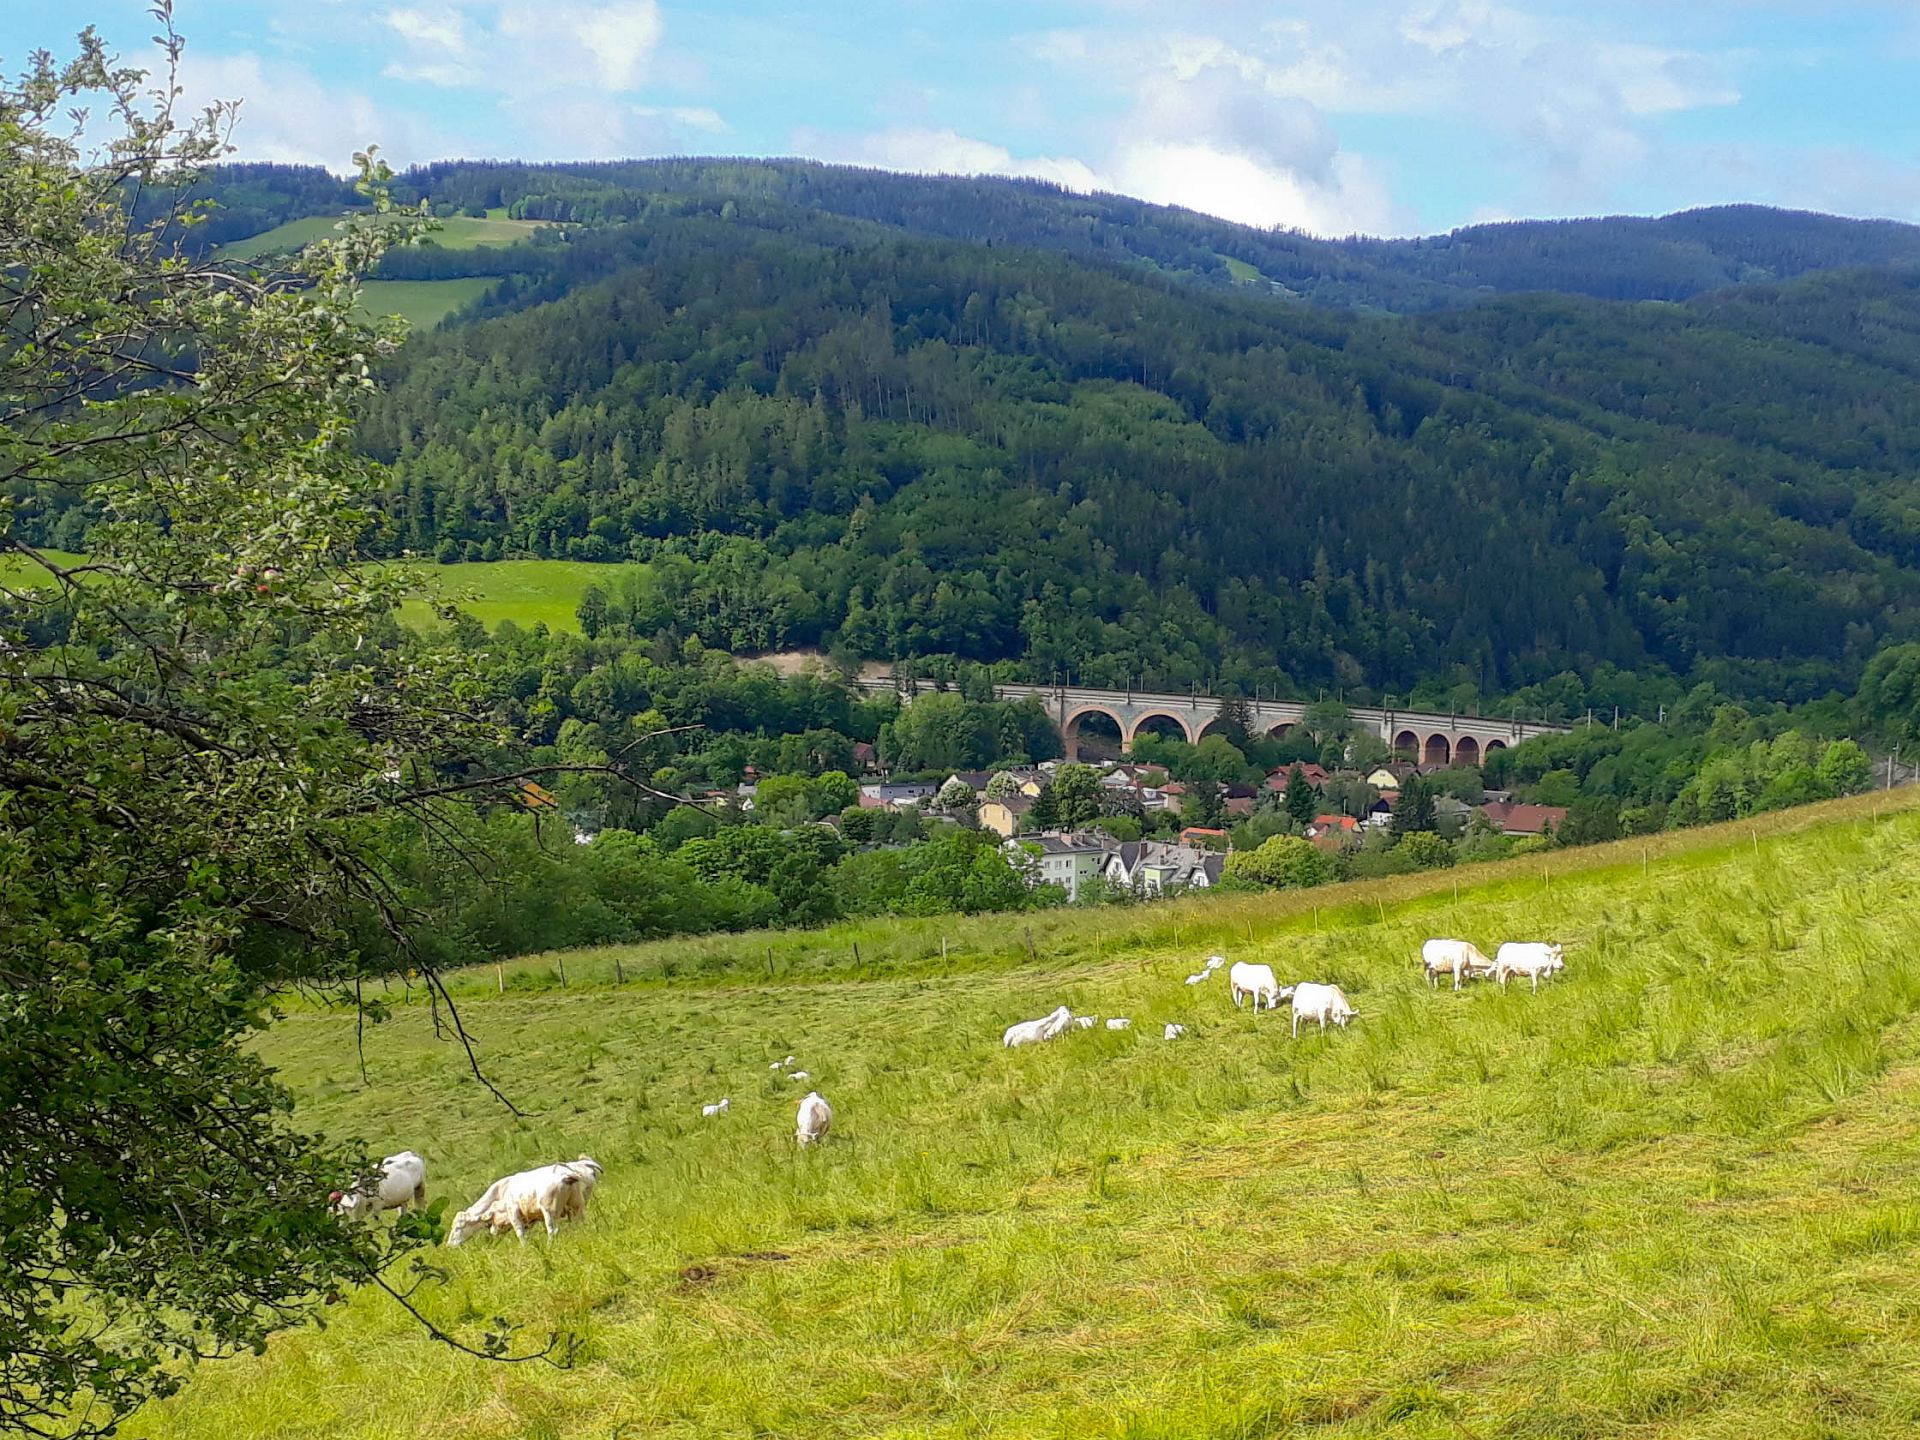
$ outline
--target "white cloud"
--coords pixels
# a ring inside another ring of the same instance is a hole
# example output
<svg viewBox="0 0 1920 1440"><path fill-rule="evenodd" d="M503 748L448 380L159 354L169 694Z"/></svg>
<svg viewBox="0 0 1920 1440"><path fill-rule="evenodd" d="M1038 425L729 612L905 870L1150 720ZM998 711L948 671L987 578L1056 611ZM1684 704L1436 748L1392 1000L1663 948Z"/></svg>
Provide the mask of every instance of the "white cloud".
<svg viewBox="0 0 1920 1440"><path fill-rule="evenodd" d="M1079 85L1126 93L1132 108L1094 166L1106 183L1243 220L1318 230L1391 230L1405 225L1375 165L1342 144L1344 117L1358 115L1449 124L1479 136L1479 155L1509 167L1529 199L1590 209L1648 164L1663 116L1739 102L1739 54L1710 54L1646 43L1602 9L1581 18L1556 17L1500 0L1345 0L1337 7L1305 0L1266 0L1257 6L1233 0L1166 0L1135 24L1046 32L1028 41L1028 52Z"/></svg>
<svg viewBox="0 0 1920 1440"><path fill-rule="evenodd" d="M563 106L581 91L621 94L633 91L648 79L666 31L657 0L487 0L387 10L379 18L400 44L383 72L391 78L418 81L440 87L486 89L511 97L543 90L564 91Z"/></svg>
<svg viewBox="0 0 1920 1440"><path fill-rule="evenodd" d="M1018 157L1003 146L944 130L899 127L851 138L837 138L804 128L792 135L796 151L840 162L920 174L987 175L1044 179L1081 192L1104 188L1091 168L1074 158Z"/></svg>
<svg viewBox="0 0 1920 1440"><path fill-rule="evenodd" d="M241 101L234 142L241 157L252 160L323 165L340 173L348 169L354 152L376 142L389 157L424 158L440 151L443 139L415 116L388 108L351 89L322 84L303 69L251 55L212 56L188 50L182 58L183 100L195 110L216 101Z"/></svg>

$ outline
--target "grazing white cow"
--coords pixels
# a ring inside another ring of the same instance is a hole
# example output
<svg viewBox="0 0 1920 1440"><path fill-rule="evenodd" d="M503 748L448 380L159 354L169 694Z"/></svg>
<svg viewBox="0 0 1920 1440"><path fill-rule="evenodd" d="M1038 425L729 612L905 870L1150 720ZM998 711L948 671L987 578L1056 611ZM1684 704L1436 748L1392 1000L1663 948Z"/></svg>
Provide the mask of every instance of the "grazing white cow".
<svg viewBox="0 0 1920 1440"><path fill-rule="evenodd" d="M1185 978L1185 984L1189 986L1200 984L1209 978L1213 971L1209 969Z"/></svg>
<svg viewBox="0 0 1920 1440"><path fill-rule="evenodd" d="M1105 1023L1106 1028L1111 1031L1122 1031L1130 1028L1132 1023L1130 1018L1122 1017L1108 1018Z"/></svg>
<svg viewBox="0 0 1920 1440"><path fill-rule="evenodd" d="M1357 1014L1338 985L1311 983L1301 983L1288 989L1292 1000L1292 1033L1296 1038L1302 1019L1317 1020L1323 1032L1329 1019L1342 1028Z"/></svg>
<svg viewBox="0 0 1920 1440"><path fill-rule="evenodd" d="M346 1191L333 1191L328 1199L335 1213L343 1216L370 1215L392 1209L423 1208L428 1200L425 1182L426 1163L417 1152L403 1151L385 1158L371 1175L357 1181Z"/></svg>
<svg viewBox="0 0 1920 1440"><path fill-rule="evenodd" d="M1229 970L1230 990L1234 1005L1239 1008L1245 995L1253 998L1255 1011L1264 1008L1272 1009L1285 997L1280 994L1280 987L1271 966L1237 961Z"/></svg>
<svg viewBox="0 0 1920 1440"><path fill-rule="evenodd" d="M1454 990L1459 990L1463 980L1478 974L1490 973L1494 964L1470 942L1452 939L1430 939L1422 945L1423 966L1430 986L1436 985L1438 975L1451 973Z"/></svg>
<svg viewBox="0 0 1920 1440"><path fill-rule="evenodd" d="M724 1097L718 1103L702 1105L702 1114L705 1118L720 1115L727 1113L730 1107L730 1097Z"/></svg>
<svg viewBox="0 0 1920 1440"><path fill-rule="evenodd" d="M1039 1019L1021 1022L1009 1027L1003 1034L1003 1046L1008 1048L1051 1040L1067 1028L1073 1019L1070 1007L1063 1005L1048 1015Z"/></svg>
<svg viewBox="0 0 1920 1440"><path fill-rule="evenodd" d="M810 1080L810 1072L801 1070L789 1072L787 1076L790 1080L798 1082L804 1082Z"/></svg>
<svg viewBox="0 0 1920 1440"><path fill-rule="evenodd" d="M1165 1025L1164 1034L1164 1039L1170 1041L1183 1037L1188 1031L1183 1024L1169 1022Z"/></svg>
<svg viewBox="0 0 1920 1440"><path fill-rule="evenodd" d="M1543 975L1550 976L1564 969L1562 946L1558 943L1526 942L1505 942L1498 948L1494 963L1494 976L1503 987L1511 975L1525 975L1530 978L1532 990L1537 993L1539 978Z"/></svg>
<svg viewBox="0 0 1920 1440"><path fill-rule="evenodd" d="M1092 1029L1098 1022L1096 1017L1087 1015L1073 1016L1073 1026L1082 1029Z"/></svg>
<svg viewBox="0 0 1920 1440"><path fill-rule="evenodd" d="M1218 955L1214 955L1209 957L1204 968L1206 973L1210 973L1217 970L1226 964L1225 957Z"/></svg>
<svg viewBox="0 0 1920 1440"><path fill-rule="evenodd" d="M816 1142L826 1134L832 1123L832 1111L827 1101L817 1092L811 1092L800 1102L797 1114L797 1143L803 1146Z"/></svg>
<svg viewBox="0 0 1920 1440"><path fill-rule="evenodd" d="M447 1244L454 1247L483 1230L497 1235L511 1229L522 1242L535 1221L543 1223L550 1239L561 1220L585 1218L588 1200L602 1173L602 1166L585 1154L574 1161L556 1163L497 1179L475 1202L455 1216Z"/></svg>

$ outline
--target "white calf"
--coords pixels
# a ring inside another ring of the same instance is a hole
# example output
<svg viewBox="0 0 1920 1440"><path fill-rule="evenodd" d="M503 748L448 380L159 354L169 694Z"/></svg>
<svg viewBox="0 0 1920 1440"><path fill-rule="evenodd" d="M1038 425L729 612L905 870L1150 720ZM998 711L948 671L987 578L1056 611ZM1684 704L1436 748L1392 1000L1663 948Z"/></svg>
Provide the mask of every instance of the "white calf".
<svg viewBox="0 0 1920 1440"><path fill-rule="evenodd" d="M404 1151L385 1158L371 1175L357 1181L346 1191L334 1191L329 1198L334 1212L343 1216L370 1215L391 1209L423 1208L427 1200L424 1159L414 1151Z"/></svg>
<svg viewBox="0 0 1920 1440"><path fill-rule="evenodd" d="M1122 1017L1108 1018L1105 1023L1107 1029L1111 1031L1118 1031L1125 1030L1131 1027L1132 1022L1130 1018Z"/></svg>
<svg viewBox="0 0 1920 1440"><path fill-rule="evenodd" d="M1202 972L1186 977L1185 984L1189 986L1200 984L1207 980L1213 972L1209 970L1203 970Z"/></svg>
<svg viewBox="0 0 1920 1440"><path fill-rule="evenodd" d="M1431 939L1424 943L1422 950L1423 966L1430 985L1436 985L1439 974L1452 974L1454 990L1459 990L1463 979L1490 972L1494 964L1470 942L1451 939Z"/></svg>
<svg viewBox="0 0 1920 1440"><path fill-rule="evenodd" d="M1085 1015L1073 1016L1073 1026L1082 1029L1091 1029L1098 1023L1096 1017Z"/></svg>
<svg viewBox="0 0 1920 1440"><path fill-rule="evenodd" d="M1524 942L1505 942L1498 948L1494 963L1494 976L1504 988L1511 975L1525 975L1530 978L1533 992L1537 992L1539 978L1543 975L1552 975L1564 969L1562 946L1558 943Z"/></svg>
<svg viewBox="0 0 1920 1440"><path fill-rule="evenodd" d="M1276 1007L1282 997L1279 984L1270 966L1236 961L1229 971L1230 991L1235 1007L1239 1008L1245 996L1252 996L1256 1012L1263 1007L1269 1009Z"/></svg>
<svg viewBox="0 0 1920 1440"><path fill-rule="evenodd" d="M832 1123L832 1111L827 1101L817 1092L810 1092L799 1104L796 1123L797 1129L796 1142L803 1146L816 1142L826 1134Z"/></svg>
<svg viewBox="0 0 1920 1440"><path fill-rule="evenodd" d="M1168 1022L1164 1027L1163 1038L1170 1041L1182 1037L1187 1033L1186 1028L1183 1024Z"/></svg>
<svg viewBox="0 0 1920 1440"><path fill-rule="evenodd" d="M1067 1028L1073 1019L1071 1008L1063 1005L1048 1015L1039 1019L1021 1022L1009 1027L1003 1034L1003 1046L1008 1048L1051 1040Z"/></svg>
<svg viewBox="0 0 1920 1440"><path fill-rule="evenodd" d="M810 1072L803 1070L797 1070L788 1073L787 1078L793 1081L800 1082L804 1082L810 1080Z"/></svg>
<svg viewBox="0 0 1920 1440"><path fill-rule="evenodd" d="M575 1161L558 1163L511 1175L495 1181L478 1199L454 1218L447 1244L455 1247L483 1229L497 1235L511 1229L522 1242L535 1221L543 1223L549 1237L554 1235L560 1220L584 1218L591 1193L602 1173L602 1166L584 1154Z"/></svg>
<svg viewBox="0 0 1920 1440"><path fill-rule="evenodd" d="M1317 1020L1323 1032L1329 1019L1342 1028L1357 1014L1338 985L1311 983L1301 983L1291 989L1292 1007L1292 1033L1296 1038L1302 1019Z"/></svg>
<svg viewBox="0 0 1920 1440"><path fill-rule="evenodd" d="M702 1106L702 1116L709 1117L726 1114L730 1107L730 1097L725 1097L719 1102Z"/></svg>

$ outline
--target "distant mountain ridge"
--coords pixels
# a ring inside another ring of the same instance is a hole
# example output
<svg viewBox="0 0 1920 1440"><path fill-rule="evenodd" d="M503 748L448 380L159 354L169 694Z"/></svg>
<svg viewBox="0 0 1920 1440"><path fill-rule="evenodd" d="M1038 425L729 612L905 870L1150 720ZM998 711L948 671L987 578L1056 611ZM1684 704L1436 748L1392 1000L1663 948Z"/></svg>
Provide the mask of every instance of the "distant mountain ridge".
<svg viewBox="0 0 1920 1440"><path fill-rule="evenodd" d="M400 194L580 224L624 223L670 201L804 208L917 234L985 244L1011 244L1091 258L1140 262L1157 271L1212 286L1263 285L1323 306L1415 313L1470 304L1489 293L1556 292L1616 300L1681 300L1723 286L1784 280L1821 270L1920 263L1920 226L1743 205L1695 209L1653 218L1629 216L1502 222L1420 238L1323 240L1288 231L1264 230L1113 194L1079 194L1042 181L994 177L920 176L809 161L719 158L545 164L451 161L416 167L401 177ZM345 189L317 168L233 165L209 176L209 192L253 221L273 216L272 225L338 205ZM275 214L261 197L279 187L288 194L284 213ZM211 233L233 239L234 223L216 211ZM1235 279L1235 265L1257 272L1257 279Z"/></svg>

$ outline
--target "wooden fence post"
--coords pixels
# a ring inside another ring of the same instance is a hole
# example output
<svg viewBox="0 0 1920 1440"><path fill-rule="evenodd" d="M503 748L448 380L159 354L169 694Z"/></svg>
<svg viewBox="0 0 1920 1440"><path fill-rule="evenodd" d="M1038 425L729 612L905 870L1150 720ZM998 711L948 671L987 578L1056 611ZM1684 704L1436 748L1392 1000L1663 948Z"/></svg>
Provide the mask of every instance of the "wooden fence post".
<svg viewBox="0 0 1920 1440"><path fill-rule="evenodd" d="M1037 956L1031 934L1030 926L1024 929L1026 945L1030 958L1030 962L1037 963Z"/></svg>
<svg viewBox="0 0 1920 1440"><path fill-rule="evenodd" d="M617 953L614 958L614 966L617 984L624 985L624 974L621 959Z"/></svg>
<svg viewBox="0 0 1920 1440"><path fill-rule="evenodd" d="M564 964L564 952L556 952L556 961L560 982L564 989L567 984L566 974Z"/></svg>
<svg viewBox="0 0 1920 1440"><path fill-rule="evenodd" d="M498 989L499 993L504 994L505 989L504 970L504 966L503 962L496 960L496 966Z"/></svg>

